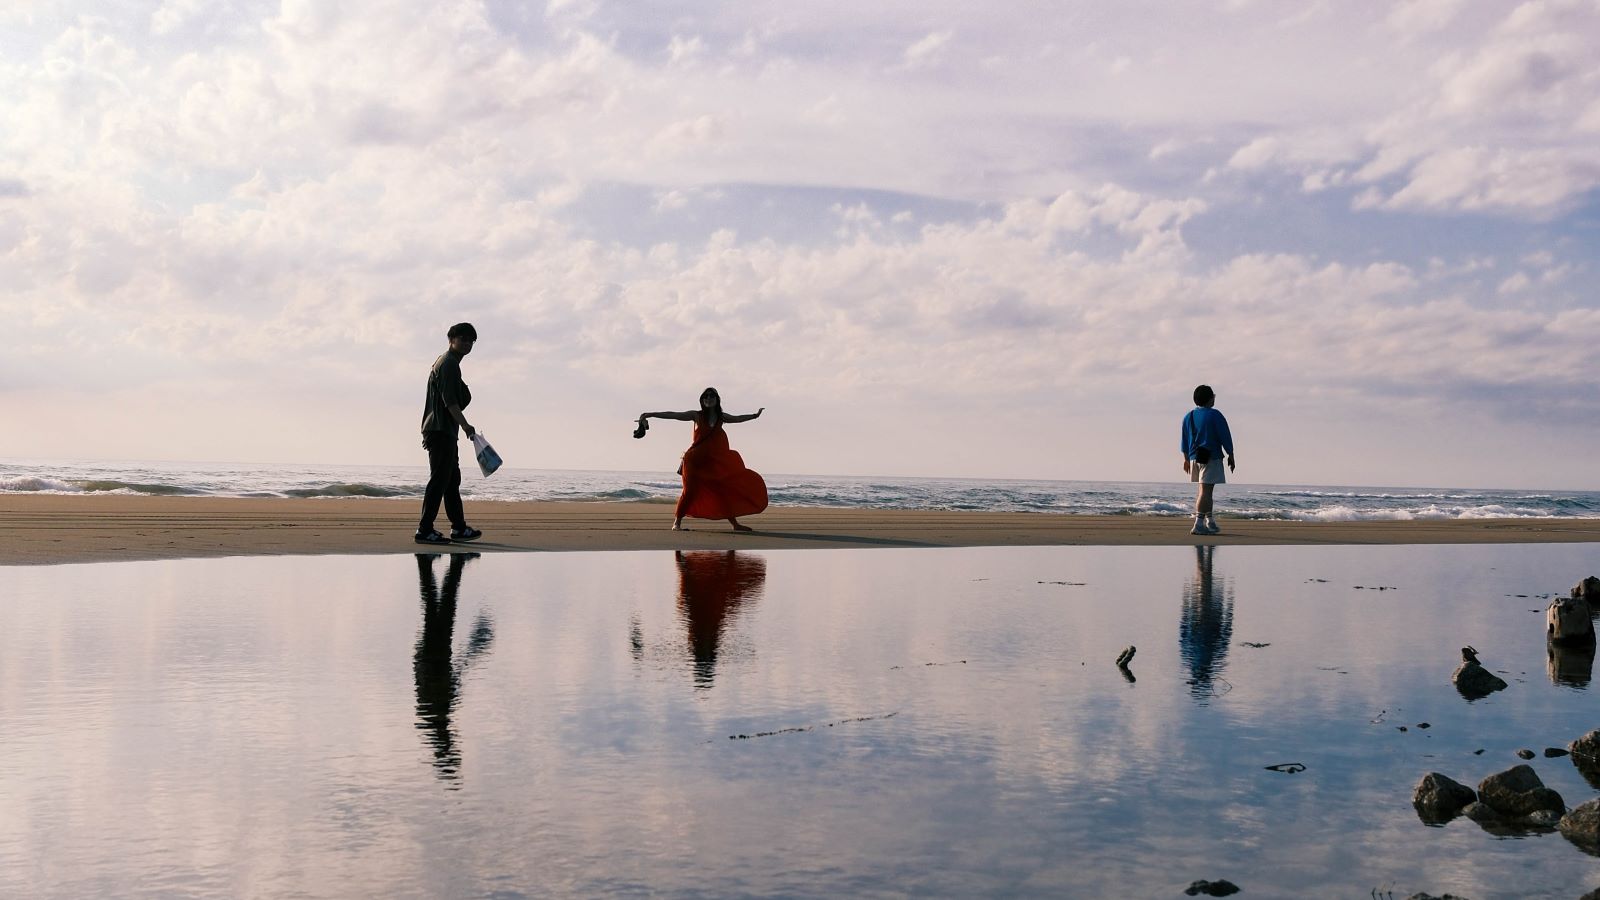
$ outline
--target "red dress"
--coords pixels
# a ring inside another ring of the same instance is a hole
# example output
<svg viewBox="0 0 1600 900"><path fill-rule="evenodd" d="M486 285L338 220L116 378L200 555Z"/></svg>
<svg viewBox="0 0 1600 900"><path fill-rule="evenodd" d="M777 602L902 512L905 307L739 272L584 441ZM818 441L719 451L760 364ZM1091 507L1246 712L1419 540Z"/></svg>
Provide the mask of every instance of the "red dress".
<svg viewBox="0 0 1600 900"><path fill-rule="evenodd" d="M746 468L740 455L731 449L724 428L708 426L703 413L697 413L694 423L693 442L683 456L682 475L683 488L674 514L678 518L728 519L760 513L768 506L766 483L759 474Z"/></svg>

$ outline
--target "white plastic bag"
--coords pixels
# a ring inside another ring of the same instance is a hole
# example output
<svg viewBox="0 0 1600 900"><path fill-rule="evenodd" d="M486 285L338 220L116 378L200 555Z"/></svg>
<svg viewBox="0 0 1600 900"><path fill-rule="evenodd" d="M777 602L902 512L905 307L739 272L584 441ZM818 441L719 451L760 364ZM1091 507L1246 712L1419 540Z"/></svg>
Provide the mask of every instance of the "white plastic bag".
<svg viewBox="0 0 1600 900"><path fill-rule="evenodd" d="M475 449L475 455L482 474L487 477L494 473L502 464L502 458L489 443L481 431L477 431L471 437L471 441Z"/></svg>

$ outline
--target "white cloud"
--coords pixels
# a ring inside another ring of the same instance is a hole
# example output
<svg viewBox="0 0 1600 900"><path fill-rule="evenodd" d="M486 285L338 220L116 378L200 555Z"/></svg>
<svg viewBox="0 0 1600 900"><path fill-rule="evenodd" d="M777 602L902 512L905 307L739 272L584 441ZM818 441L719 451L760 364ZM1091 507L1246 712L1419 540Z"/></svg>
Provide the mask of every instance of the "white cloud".
<svg viewBox="0 0 1600 900"><path fill-rule="evenodd" d="M689 200L687 193L680 190L672 190L658 193L654 208L657 213L679 210L688 206Z"/></svg>
<svg viewBox="0 0 1600 900"><path fill-rule="evenodd" d="M671 65L686 65L701 57L705 52L705 45L699 36L691 36L686 38L680 35L674 35L668 47L668 57Z"/></svg>
<svg viewBox="0 0 1600 900"><path fill-rule="evenodd" d="M1255 140L1237 150L1229 160L1229 166L1242 169L1259 169L1277 160L1282 150L1281 141L1274 137L1263 137Z"/></svg>
<svg viewBox="0 0 1600 900"><path fill-rule="evenodd" d="M1498 288L1498 292L1503 295L1519 293L1526 290L1532 283L1531 279L1524 272L1517 272L1503 281Z"/></svg>
<svg viewBox="0 0 1600 900"><path fill-rule="evenodd" d="M926 67L934 64L940 59L953 36L952 31L940 31L927 34L906 48L902 55L902 66L912 69Z"/></svg>

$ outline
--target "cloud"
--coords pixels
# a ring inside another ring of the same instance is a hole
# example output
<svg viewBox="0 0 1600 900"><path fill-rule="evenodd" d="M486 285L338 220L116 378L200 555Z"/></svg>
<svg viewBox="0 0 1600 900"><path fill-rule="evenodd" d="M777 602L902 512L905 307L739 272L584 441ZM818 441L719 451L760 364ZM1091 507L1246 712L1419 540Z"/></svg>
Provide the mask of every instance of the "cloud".
<svg viewBox="0 0 1600 900"><path fill-rule="evenodd" d="M1393 6L1385 21L1389 27L1405 36L1415 36L1437 31L1450 24L1459 15L1465 0L1407 0Z"/></svg>
<svg viewBox="0 0 1600 900"><path fill-rule="evenodd" d="M1600 186L1600 152L1583 128L1599 114L1593 4L1531 3L1509 13L1414 1L1374 29L1367 11L1326 5L1311 20L1268 16L1266 3L1224 18L1179 4L1162 9L1179 41L1148 34L1149 11L1103 10L1092 47L1062 18L940 6L933 22L841 3L837 17L793 16L776 4L740 5L714 17L675 7L624 16L605 4L559 3L512 29L475 3L385 0L377 10L293 0L254 17L172 0L152 12L54 21L41 8L4 61L0 143L0 313L20 331L13 365L26 369L66 354L75 388L261 384L288 361L297 378L346 385L350 398L409 405L414 362L437 343L436 325L473 317L501 349L474 360L506 385L571 381L610 397L726 371L787 396L874 396L971 412L1087 392L1143 404L1202 367L1286 405L1311 397L1390 398L1420 419L1455 406L1489 377L1561 406L1593 393L1571 366L1600 335L1583 283L1596 261L1561 219ZM1376 236L1359 246L1304 245L1228 230L1242 209L1265 222L1305 213L1296 191L1315 193L1337 228L1409 228L1420 213L1439 240L1416 260ZM1517 239L1492 249L1474 236L1490 220ZM1227 238L1196 249L1197 221ZM221 39L208 23L214 14L232 22Z"/></svg>
<svg viewBox="0 0 1600 900"><path fill-rule="evenodd" d="M935 64L943 55L953 36L952 31L940 31L927 34L906 48L902 55L901 66L907 69L924 68Z"/></svg>

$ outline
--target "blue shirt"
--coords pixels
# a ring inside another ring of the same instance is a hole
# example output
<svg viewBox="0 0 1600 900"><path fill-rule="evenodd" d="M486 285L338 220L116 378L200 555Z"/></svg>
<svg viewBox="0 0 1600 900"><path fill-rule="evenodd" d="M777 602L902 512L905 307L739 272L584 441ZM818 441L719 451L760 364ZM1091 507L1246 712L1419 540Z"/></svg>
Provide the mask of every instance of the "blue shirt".
<svg viewBox="0 0 1600 900"><path fill-rule="evenodd" d="M1212 459L1219 459L1219 449L1229 456L1234 454L1231 435L1226 419L1220 411L1209 407L1197 407L1186 415L1183 421L1180 449L1187 459L1194 459L1194 450L1202 446L1208 448Z"/></svg>

